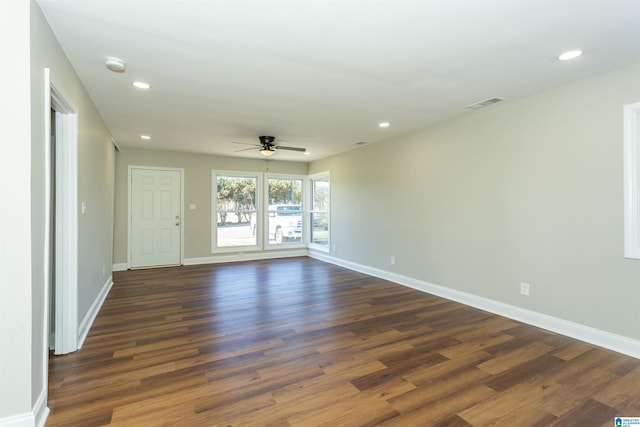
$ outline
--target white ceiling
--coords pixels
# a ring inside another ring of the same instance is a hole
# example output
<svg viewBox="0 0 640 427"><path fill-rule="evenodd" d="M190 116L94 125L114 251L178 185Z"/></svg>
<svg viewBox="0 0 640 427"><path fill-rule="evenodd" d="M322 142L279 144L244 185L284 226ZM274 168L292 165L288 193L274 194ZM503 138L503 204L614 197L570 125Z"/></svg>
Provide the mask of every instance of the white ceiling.
<svg viewBox="0 0 640 427"><path fill-rule="evenodd" d="M461 114L475 114L465 106L495 96L506 98L505 102L640 61L640 0L376 0L295 0L287 1L205 0L38 0L41 9L119 146L262 158L258 151L234 152L244 147L231 142L256 143L258 135L272 135L292 146L306 147L311 154L278 151L273 160L309 161L354 148L359 141L374 143L413 131ZM106 69L104 60L112 55L126 62L126 73L118 74ZM577 47L585 53L571 62L557 61L558 54ZM145 92L130 85L138 79L153 85ZM392 124L384 130L377 126L383 120ZM148 143L139 139L142 133L153 137Z"/></svg>

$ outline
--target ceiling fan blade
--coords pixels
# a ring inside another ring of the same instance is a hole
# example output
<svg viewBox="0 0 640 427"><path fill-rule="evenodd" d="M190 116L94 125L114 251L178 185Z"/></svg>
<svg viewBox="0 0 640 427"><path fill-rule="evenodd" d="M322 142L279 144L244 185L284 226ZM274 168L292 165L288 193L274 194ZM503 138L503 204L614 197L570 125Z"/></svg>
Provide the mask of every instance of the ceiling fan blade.
<svg viewBox="0 0 640 427"><path fill-rule="evenodd" d="M252 147L250 148L241 149L237 150L234 150L234 152L240 152L252 150L256 150L257 149Z"/></svg>
<svg viewBox="0 0 640 427"><path fill-rule="evenodd" d="M241 142L232 141L232 143L236 144L245 145L249 145L255 147L261 147L261 145L253 143L249 143Z"/></svg>
<svg viewBox="0 0 640 427"><path fill-rule="evenodd" d="M292 151L305 152L306 150L306 148L295 147L283 146L277 146L279 145L273 147L277 149L278 150L287 150Z"/></svg>

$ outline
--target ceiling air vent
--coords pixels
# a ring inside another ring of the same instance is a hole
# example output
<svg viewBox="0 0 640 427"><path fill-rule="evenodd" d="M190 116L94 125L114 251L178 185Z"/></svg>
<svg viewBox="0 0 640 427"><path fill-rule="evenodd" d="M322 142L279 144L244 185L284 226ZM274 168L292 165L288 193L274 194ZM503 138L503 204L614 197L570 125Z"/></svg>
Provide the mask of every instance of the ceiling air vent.
<svg viewBox="0 0 640 427"><path fill-rule="evenodd" d="M467 108L476 110L502 101L505 99L503 98L497 97L493 97L475 103L467 106Z"/></svg>

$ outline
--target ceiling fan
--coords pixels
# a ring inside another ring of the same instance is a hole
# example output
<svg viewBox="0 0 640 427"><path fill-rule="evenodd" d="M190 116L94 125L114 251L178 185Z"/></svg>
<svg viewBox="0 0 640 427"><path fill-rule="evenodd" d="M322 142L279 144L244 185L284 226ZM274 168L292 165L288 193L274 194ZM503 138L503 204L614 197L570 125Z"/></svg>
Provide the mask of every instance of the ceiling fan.
<svg viewBox="0 0 640 427"><path fill-rule="evenodd" d="M292 147L280 145L277 145L274 143L276 138L272 136L259 136L260 144L253 144L237 142L233 142L236 144L249 145L259 148L261 154L267 157L273 155L276 150L287 150L292 151L305 152L307 148ZM235 151L238 152L250 150L254 150L256 148L248 148Z"/></svg>

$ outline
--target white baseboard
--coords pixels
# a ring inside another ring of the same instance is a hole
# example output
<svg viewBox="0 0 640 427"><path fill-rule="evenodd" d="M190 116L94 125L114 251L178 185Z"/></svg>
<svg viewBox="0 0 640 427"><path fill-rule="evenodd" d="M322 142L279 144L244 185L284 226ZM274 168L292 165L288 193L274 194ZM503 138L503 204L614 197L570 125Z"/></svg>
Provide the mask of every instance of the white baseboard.
<svg viewBox="0 0 640 427"><path fill-rule="evenodd" d="M258 252L237 253L229 254L221 254L209 257L189 258L184 258L184 265L191 265L208 264L234 262L247 261L293 257L307 256L308 252L306 248L300 249L281 250L277 251L267 252L262 251Z"/></svg>
<svg viewBox="0 0 640 427"><path fill-rule="evenodd" d="M47 393L45 389L43 389L40 394L31 412L25 413L3 418L0 419L0 427L44 427L47 418L50 411L46 405L47 401Z"/></svg>
<svg viewBox="0 0 640 427"><path fill-rule="evenodd" d="M129 267L128 263L114 263L112 266L112 271L126 271Z"/></svg>
<svg viewBox="0 0 640 427"><path fill-rule="evenodd" d="M636 358L640 359L640 341L627 337L611 333L569 321L471 294L390 272L343 260L326 254L313 251L309 251L309 256L333 264L409 287L499 315L560 334L602 347Z"/></svg>
<svg viewBox="0 0 640 427"><path fill-rule="evenodd" d="M49 414L50 410L47 406L48 393L46 389L43 389L40 394L38 400L37 400L33 410L35 417L35 427L44 427Z"/></svg>
<svg viewBox="0 0 640 427"><path fill-rule="evenodd" d="M29 412L22 414L16 415L0 419L0 427L35 427L35 416L33 412Z"/></svg>
<svg viewBox="0 0 640 427"><path fill-rule="evenodd" d="M234 262L249 261L304 256L308 256L308 251L305 247L300 249L289 249L273 251L261 251L241 253L235 253L221 254L204 257L185 258L183 261L183 265L196 265ZM112 265L112 271L126 271L130 266L126 263L116 263Z"/></svg>
<svg viewBox="0 0 640 427"><path fill-rule="evenodd" d="M106 298L113 284L112 276L109 276L102 288L83 320L79 328L78 339L78 349L81 348L96 317Z"/></svg>

